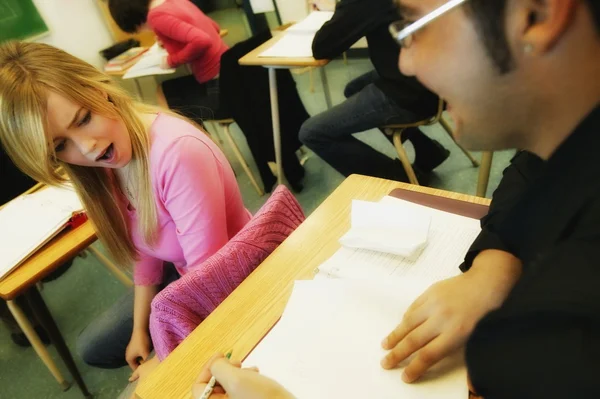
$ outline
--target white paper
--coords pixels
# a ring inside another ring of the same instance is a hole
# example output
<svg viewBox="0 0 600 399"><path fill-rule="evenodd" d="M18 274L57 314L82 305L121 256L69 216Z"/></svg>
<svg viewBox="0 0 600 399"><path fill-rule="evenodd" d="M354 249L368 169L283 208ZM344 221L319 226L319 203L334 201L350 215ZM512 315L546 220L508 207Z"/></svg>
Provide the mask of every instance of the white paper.
<svg viewBox="0 0 600 399"><path fill-rule="evenodd" d="M158 75L165 74L172 74L177 70L173 68L165 69L161 68L162 59L168 55L167 51L162 48L156 42L148 51L141 56L140 60L131 67L127 71L123 76L122 79L129 79L144 76Z"/></svg>
<svg viewBox="0 0 600 399"><path fill-rule="evenodd" d="M4 277L37 249L62 229L75 212L83 211L82 205L74 191L69 188L48 187L32 194L19 197L13 200L0 210L0 280Z"/></svg>
<svg viewBox="0 0 600 399"><path fill-rule="evenodd" d="M416 259L410 259L400 256L359 249L342 248L320 266L318 278L346 278L372 280L392 279L396 280L411 277L425 278L429 281L437 281L460 274L458 267L462 262L467 251L481 230L478 220L457 215L401 200L393 197L385 197L380 203L399 204L415 212L423 212L431 216L431 222L426 246Z"/></svg>
<svg viewBox="0 0 600 399"><path fill-rule="evenodd" d="M301 33L314 34L328 21L332 18L334 13L331 11L314 11L309 14L306 18L299 22L289 27L285 32L288 33Z"/></svg>
<svg viewBox="0 0 600 399"><path fill-rule="evenodd" d="M293 25L283 33L283 37L276 42L273 46L259 54L259 57L305 58L309 58L313 56L312 49L312 44L315 34L322 26L326 22L333 16L333 12L325 11L315 11L308 15L305 19L298 23Z"/></svg>
<svg viewBox="0 0 600 399"><path fill-rule="evenodd" d="M467 397L466 372L461 355L450 357L434 367L418 383L406 384L401 380L402 367L392 370L381 369L380 361L386 353L380 346L381 340L398 324L407 308L428 285L427 281L408 279L391 285L384 283L374 285L346 280L300 281L294 286L294 291L282 318L244 362L244 366L258 366L261 373L275 379L300 399L361 398L395 399L430 398L463 399Z"/></svg>
<svg viewBox="0 0 600 399"><path fill-rule="evenodd" d="M312 49L312 45L314 34L294 34L282 33L283 37L280 39L271 47L259 54L259 57L271 57L294 58L309 58L313 56Z"/></svg>
<svg viewBox="0 0 600 399"><path fill-rule="evenodd" d="M250 4L253 12L254 14L258 14L262 13L271 12L275 11L274 3L274 0L250 0Z"/></svg>
<svg viewBox="0 0 600 399"><path fill-rule="evenodd" d="M418 253L426 246L431 217L428 212L407 207L400 203L381 203L357 200L353 200L351 212L351 228L345 235L340 238L340 242L344 247L364 249L393 254L416 260Z"/></svg>

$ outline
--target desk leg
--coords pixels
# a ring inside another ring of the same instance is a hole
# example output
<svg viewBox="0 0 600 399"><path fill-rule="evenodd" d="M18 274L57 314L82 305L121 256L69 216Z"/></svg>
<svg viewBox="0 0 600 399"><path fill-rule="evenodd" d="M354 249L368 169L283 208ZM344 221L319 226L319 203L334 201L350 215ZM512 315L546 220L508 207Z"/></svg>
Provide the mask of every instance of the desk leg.
<svg viewBox="0 0 600 399"><path fill-rule="evenodd" d="M70 387L70 383L66 381L53 361L49 353L37 334L27 317L15 301L8 300L7 303L9 309L23 332L40 358L49 370L64 391L68 390Z"/></svg>
<svg viewBox="0 0 600 399"><path fill-rule="evenodd" d="M133 79L136 87L136 93L138 101L143 101L143 98L141 86L139 80L139 78L135 78Z"/></svg>
<svg viewBox="0 0 600 399"><path fill-rule="evenodd" d="M331 97L326 74L325 69L325 67L319 67L321 78L326 103L328 109L331 109L332 107Z"/></svg>
<svg viewBox="0 0 600 399"><path fill-rule="evenodd" d="M486 151L482 153L482 158L480 163L480 167L478 181L477 186L476 195L480 197L485 197L487 191L492 162L493 160L493 151Z"/></svg>
<svg viewBox="0 0 600 399"><path fill-rule="evenodd" d="M277 86L276 69L274 68L268 68L269 80L270 95L272 119L273 135L275 151L275 159L277 166L277 181L278 185L283 183L282 153L281 146L280 119L278 100Z"/></svg>
<svg viewBox="0 0 600 399"><path fill-rule="evenodd" d="M48 333L51 340L79 387L85 397L91 397L91 396L79 372L68 348L55 322L42 297L35 287L33 287L27 291L25 295L36 317Z"/></svg>

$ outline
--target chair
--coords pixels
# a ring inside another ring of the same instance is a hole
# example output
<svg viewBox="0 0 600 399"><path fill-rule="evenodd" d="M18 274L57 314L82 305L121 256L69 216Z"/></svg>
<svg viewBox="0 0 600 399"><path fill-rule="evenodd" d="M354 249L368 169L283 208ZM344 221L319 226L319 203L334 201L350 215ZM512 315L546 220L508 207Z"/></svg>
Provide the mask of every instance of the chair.
<svg viewBox="0 0 600 399"><path fill-rule="evenodd" d="M154 348L159 359L163 359L181 342L259 265L304 221L305 217L299 204L289 190L283 185L277 188L265 204L243 229L239 232L220 250L193 270L161 291L152 301L150 321L150 330Z"/></svg>
<svg viewBox="0 0 600 399"><path fill-rule="evenodd" d="M431 118L412 123L387 125L383 127L384 132L389 136L392 136L394 145L396 149L399 158L403 166L411 184L419 185L419 183L406 152L402 144L402 133L408 128L434 125L439 122L454 141L452 130L448 123L443 119L442 115L444 108L444 102L440 97L437 113ZM474 167L480 166L479 165L478 161L474 159L470 153L455 141L456 144L472 163Z"/></svg>

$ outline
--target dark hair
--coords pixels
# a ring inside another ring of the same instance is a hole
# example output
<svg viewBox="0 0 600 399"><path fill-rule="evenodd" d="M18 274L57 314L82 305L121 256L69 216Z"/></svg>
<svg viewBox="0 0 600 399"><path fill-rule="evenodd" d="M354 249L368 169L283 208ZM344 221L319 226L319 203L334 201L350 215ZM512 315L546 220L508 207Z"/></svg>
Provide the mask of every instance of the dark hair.
<svg viewBox="0 0 600 399"><path fill-rule="evenodd" d="M480 33L489 56L495 63L501 73L505 73L511 70L513 66L513 58L508 43L505 32L506 10L507 0L473 0L468 3L468 8L476 22L476 26ZM600 35L600 1L594 0L586 0L595 21L598 32Z"/></svg>
<svg viewBox="0 0 600 399"><path fill-rule="evenodd" d="M128 33L134 33L146 22L149 9L150 0L108 0L108 7L112 17L121 30Z"/></svg>

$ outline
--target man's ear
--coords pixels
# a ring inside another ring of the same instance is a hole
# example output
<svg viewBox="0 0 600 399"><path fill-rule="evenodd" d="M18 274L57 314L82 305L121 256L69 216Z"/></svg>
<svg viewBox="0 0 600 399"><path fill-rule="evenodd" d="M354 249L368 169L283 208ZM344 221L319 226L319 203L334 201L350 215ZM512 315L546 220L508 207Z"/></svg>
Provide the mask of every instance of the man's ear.
<svg viewBox="0 0 600 399"><path fill-rule="evenodd" d="M525 53L535 53L540 54L550 51L561 39L567 31L573 22L576 8L578 5L578 0L526 0L521 2L519 13L519 22L522 26L521 31L520 45Z"/></svg>

